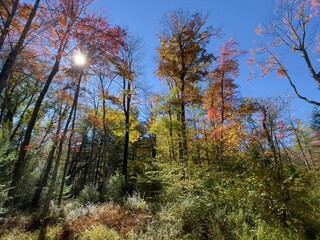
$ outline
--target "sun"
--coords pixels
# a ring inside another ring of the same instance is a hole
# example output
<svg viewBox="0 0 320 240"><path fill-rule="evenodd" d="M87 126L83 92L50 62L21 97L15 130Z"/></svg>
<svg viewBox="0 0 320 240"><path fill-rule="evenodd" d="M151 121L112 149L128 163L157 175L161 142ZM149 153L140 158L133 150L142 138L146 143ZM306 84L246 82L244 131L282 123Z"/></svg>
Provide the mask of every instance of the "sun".
<svg viewBox="0 0 320 240"><path fill-rule="evenodd" d="M79 66L84 66L86 62L86 58L85 55L84 56L81 52L77 52L74 56L73 59L74 57L74 63Z"/></svg>

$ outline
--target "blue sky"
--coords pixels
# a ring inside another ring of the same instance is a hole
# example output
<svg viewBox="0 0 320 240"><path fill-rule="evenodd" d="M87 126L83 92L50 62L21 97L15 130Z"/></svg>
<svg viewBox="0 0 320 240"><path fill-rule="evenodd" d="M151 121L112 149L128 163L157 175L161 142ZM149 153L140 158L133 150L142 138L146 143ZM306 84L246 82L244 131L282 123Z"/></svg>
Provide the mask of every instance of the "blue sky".
<svg viewBox="0 0 320 240"><path fill-rule="evenodd" d="M99 12L103 9L109 19L115 24L129 29L129 31L143 38L144 50L143 70L144 74L143 79L149 86L153 86L153 91L162 91L165 87L154 74L157 68L155 61L157 54L155 50L159 45L157 38L157 33L162 30L161 19L166 12L182 8L191 11L200 11L209 15L206 25L211 25L214 27L222 26L224 35L223 39L213 39L208 50L213 52L227 40L233 37L238 41L242 50L250 51L254 46L254 42L260 38L255 34L255 30L259 23L263 23L267 22L273 11L273 6L277 0L231 0L227 1L215 0L96 0L92 10ZM243 96L259 96L264 97L279 93L285 93L290 96L294 96L294 93L286 80L270 76L264 79L256 79L248 81L249 71L249 67L246 63L247 58L250 58L249 53L240 59L240 77L236 81L240 87L240 91ZM298 84L303 94L310 96L315 100L319 100L319 93L317 87L308 76L304 76L304 79L299 79L301 84ZM298 99L293 101L293 107L296 111L298 116L307 118L313 107Z"/></svg>

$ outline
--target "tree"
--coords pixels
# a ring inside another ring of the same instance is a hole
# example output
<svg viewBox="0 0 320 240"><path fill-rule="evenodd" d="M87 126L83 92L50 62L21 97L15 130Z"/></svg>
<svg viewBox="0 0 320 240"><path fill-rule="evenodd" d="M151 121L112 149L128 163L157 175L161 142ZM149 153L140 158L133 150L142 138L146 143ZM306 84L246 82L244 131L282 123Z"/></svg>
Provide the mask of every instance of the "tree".
<svg viewBox="0 0 320 240"><path fill-rule="evenodd" d="M124 113L125 119L124 149L123 160L123 168L122 172L127 185L128 171L128 157L129 153L130 131L130 115L131 110L132 96L135 90L134 84L134 80L138 77L139 73L139 67L138 63L141 58L141 39L131 35L127 35L124 41L124 45L120 48L116 64L115 63L116 73L121 78L122 82L122 109Z"/></svg>
<svg viewBox="0 0 320 240"><path fill-rule="evenodd" d="M107 174L106 166L107 162L105 158L107 151L107 134L106 111L106 101L108 98L108 89L106 89L105 78L109 77L110 83L108 87L109 88L113 79L111 71L112 60L118 52L120 47L123 46L123 39L126 35L126 32L118 26L111 26L107 19L100 17L96 17L92 15L89 15L85 18L81 19L75 32L75 37L78 42L78 47L86 52L88 64L92 65L92 72L98 77L100 97L102 100L102 113L103 132L101 142L102 154L97 162L99 166L101 158L103 162L103 179L106 180ZM73 135L72 133L69 138L67 157L65 162L59 196L58 205L61 205L63 191L67 173L70 164L72 139ZM74 128L75 122L75 115L72 124L72 129ZM95 141L94 136L92 142ZM95 135L95 130L92 134Z"/></svg>
<svg viewBox="0 0 320 240"><path fill-rule="evenodd" d="M314 137L312 136L313 134L312 130L306 126L302 125L299 119L290 119L290 129L294 135L294 140L296 144L296 148L297 148L301 155L298 156L299 161L303 161L304 164L308 171L309 171L316 166L315 155L316 155L314 149L317 149L316 148L313 143ZM311 161L312 165L310 163Z"/></svg>
<svg viewBox="0 0 320 240"><path fill-rule="evenodd" d="M17 115L22 108L26 105L28 106L22 111L22 113L28 110L36 95L41 87L41 82L39 78L40 76L44 75L46 67L45 62L35 55L37 54L25 50L21 52L16 62L12 73L4 89L3 93L1 97L1 105L0 122L4 127L4 125L8 126L10 131L14 127L12 131L12 135L11 140L13 139L20 126L23 119L24 113L19 118ZM25 62L25 58L32 58L33 62L34 63L30 64ZM16 126L12 120L17 117L20 119L18 123L17 122ZM29 104L25 104L29 102Z"/></svg>
<svg viewBox="0 0 320 240"><path fill-rule="evenodd" d="M23 172L25 168L25 160L31 139L32 133L43 101L51 83L53 79L58 72L62 57L67 47L70 43L70 36L73 32L76 26L76 24L80 16L91 1L92 0L83 0L76 3L72 1L63 1L55 3L57 5L50 6L50 11L52 11L52 22L58 22L59 24L55 26L54 32L56 33L55 39L51 39L51 41L57 40L54 45L58 48L55 49L54 59L55 59L50 73L47 77L42 89L36 101L32 114L25 132L23 141L20 148L17 160L15 163L14 168L12 180L10 188L5 206L8 207L15 203L12 198L16 197L17 187L21 179ZM59 11L55 11L55 9L59 9Z"/></svg>
<svg viewBox="0 0 320 240"><path fill-rule="evenodd" d="M265 99L261 98L253 99L253 103L256 115L251 118L248 122L253 125L252 131L254 132L255 137L255 141L258 143L262 157L262 164L267 167L275 168L275 172L280 180L283 175L284 162L285 158L281 150L286 148L285 144L284 144L288 134L288 129L283 119L285 110L287 109L290 102L288 99L278 96L275 97L269 97Z"/></svg>
<svg viewBox="0 0 320 240"><path fill-rule="evenodd" d="M179 139L179 153L181 162L187 163L188 159L187 128L186 117L186 106L199 98L197 96L197 89L196 84L206 76L208 64L212 62L212 55L207 53L205 48L212 36L216 36L220 33L220 29L214 29L211 27L204 28L207 17L198 12L193 14L183 10L178 10L166 14L163 20L163 30L160 35L160 46L157 50L159 55L157 75L161 78L166 80L171 89L171 92L175 94L178 100L177 104L179 108L177 116L181 129L181 133Z"/></svg>
<svg viewBox="0 0 320 240"><path fill-rule="evenodd" d="M57 116L56 125L56 131L52 137L52 145L45 164L45 168L43 170L37 183L31 204L31 208L35 209L38 207L43 189L47 184L49 177L49 175L52 169L52 165L54 161L56 150L58 146L61 137L61 131L63 126L63 122L64 122L71 105L70 100L71 97L67 94L65 90L58 89L61 90L54 95L58 101L54 116Z"/></svg>
<svg viewBox="0 0 320 240"><path fill-rule="evenodd" d="M314 131L319 132L320 132L320 108L318 107L314 109L312 113L311 127Z"/></svg>
<svg viewBox="0 0 320 240"><path fill-rule="evenodd" d="M11 26L11 24L16 13L19 5L19 0L16 0L12 1L1 1L0 3L1 21L1 25L0 46L0 50L2 50L2 47L9 32L9 30Z"/></svg>
<svg viewBox="0 0 320 240"><path fill-rule="evenodd" d="M264 42L259 44L258 48L252 51L255 56L248 61L255 66L259 66L263 76L273 72L277 72L278 76L286 78L297 96L308 103L320 106L320 102L312 100L300 92L295 80L294 66L288 64L285 60L285 55L283 52L289 53L291 59L295 59L295 61L305 65L306 73L308 73L315 84L320 85L320 70L317 61L319 61L320 44L319 31L317 27L319 20L318 12L320 5L318 0L281 0L275 9L274 15L271 21L265 26L260 26L256 29L257 34L264 37ZM302 62L298 61L297 56L302 56Z"/></svg>
<svg viewBox="0 0 320 240"><path fill-rule="evenodd" d="M215 69L209 74L210 81L204 101L208 112L208 116L211 122L213 134L213 140L218 142L219 144L217 151L217 159L221 165L224 152L224 129L227 129L227 125L233 125L233 121L236 109L237 102L236 95L238 86L234 82L234 78L238 77L239 73L239 67L238 58L244 53L238 49L238 44L233 38L224 44L219 50L219 55L216 59L217 65ZM228 119L230 123L227 123Z"/></svg>
<svg viewBox="0 0 320 240"><path fill-rule="evenodd" d="M31 10L28 18L23 29L19 38L16 44L9 54L1 69L0 76L0 94L1 94L7 82L17 58L23 47L23 43L24 43L30 30L38 9L39 8L40 0L36 0ZM5 25L12 20L10 15L15 13L14 7L15 8L15 4L14 2L13 8L14 12L10 14L9 15L7 21ZM2 37L5 38L8 33L4 33L6 34ZM1 46L0 44L0 48L1 50Z"/></svg>
<svg viewBox="0 0 320 240"><path fill-rule="evenodd" d="M156 151L156 155L159 156L159 161L176 162L176 164L178 160L177 158L179 150L178 144L179 140L179 133L180 129L178 120L174 118L177 108L175 103L176 101L175 97L169 94L165 95L156 95L149 99L150 105L150 109L149 132L154 136L155 142Z"/></svg>

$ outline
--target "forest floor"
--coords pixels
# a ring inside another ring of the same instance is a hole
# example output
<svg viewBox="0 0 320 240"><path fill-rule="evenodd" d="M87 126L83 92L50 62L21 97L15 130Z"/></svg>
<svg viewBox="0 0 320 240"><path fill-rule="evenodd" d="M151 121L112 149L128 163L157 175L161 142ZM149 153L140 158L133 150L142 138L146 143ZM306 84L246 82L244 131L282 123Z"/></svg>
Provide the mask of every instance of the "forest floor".
<svg viewBox="0 0 320 240"><path fill-rule="evenodd" d="M46 239L59 239L63 240L74 239L139 239L137 237L139 233L143 232L147 225L151 220L153 216L151 212L146 209L132 209L123 206L110 204L98 205L91 205L81 206L74 208L70 203L68 207L74 209L67 209L63 211L58 210L57 212L51 211L51 215L47 220L48 225L46 232ZM2 227L0 238L4 240L19 239L37 239L39 234L39 225L35 215L30 215L28 216L24 216L8 218Z"/></svg>

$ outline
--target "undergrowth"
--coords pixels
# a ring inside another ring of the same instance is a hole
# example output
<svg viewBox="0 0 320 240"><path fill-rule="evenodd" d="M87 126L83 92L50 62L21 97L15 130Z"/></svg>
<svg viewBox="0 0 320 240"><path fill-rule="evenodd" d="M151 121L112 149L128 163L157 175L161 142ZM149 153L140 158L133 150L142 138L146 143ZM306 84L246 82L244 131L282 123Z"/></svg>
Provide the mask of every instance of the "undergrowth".
<svg viewBox="0 0 320 240"><path fill-rule="evenodd" d="M47 239L93 239L171 240L188 239L192 240L219 239L232 240L240 239L253 240L320 239L320 214L318 210L320 195L319 175L315 173L309 173L299 172L287 169L280 181L272 174L260 169L255 171L239 169L217 170L201 168L190 171L186 170L184 177L176 175L172 172L166 170L161 173L155 181L162 181L162 190L153 201L147 201L142 197L146 194L150 197L150 193L140 191L124 198L122 205L108 204L96 204L91 201L84 205L74 201L65 204L62 209L52 205L50 215L51 221L47 231ZM32 216L9 217L2 227L1 239L37 239L38 231L36 227L31 228L32 224Z"/></svg>

